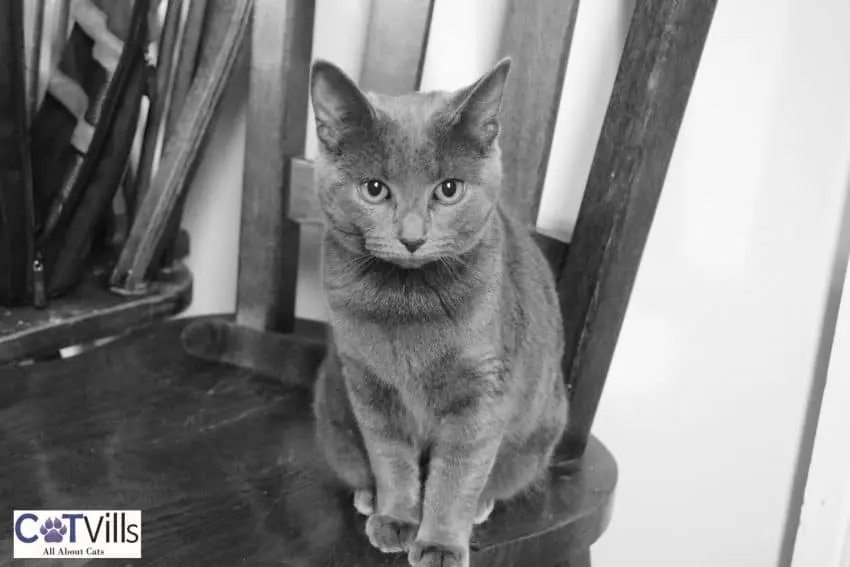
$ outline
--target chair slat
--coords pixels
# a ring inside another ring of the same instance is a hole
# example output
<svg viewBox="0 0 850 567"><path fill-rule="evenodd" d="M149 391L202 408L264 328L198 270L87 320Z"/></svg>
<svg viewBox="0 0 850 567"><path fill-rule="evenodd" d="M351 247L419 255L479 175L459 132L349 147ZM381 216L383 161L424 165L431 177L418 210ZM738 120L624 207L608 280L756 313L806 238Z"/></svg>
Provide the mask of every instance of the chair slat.
<svg viewBox="0 0 850 567"><path fill-rule="evenodd" d="M578 8L579 0L509 0L500 51L503 56L511 56L513 64L502 107L502 133L500 137L504 167L502 197L524 222L535 224L545 177Z"/></svg>
<svg viewBox="0 0 850 567"><path fill-rule="evenodd" d="M434 0L372 0L366 45L364 50L363 63L359 84L364 90L392 94L400 94L419 89Z"/></svg>
<svg viewBox="0 0 850 567"><path fill-rule="evenodd" d="M303 159L293 159L289 177L290 190L289 217L300 224L318 224L322 222L321 211L315 189L314 172L314 164L310 161Z"/></svg>
<svg viewBox="0 0 850 567"><path fill-rule="evenodd" d="M308 81L312 50L312 37L315 3L311 0L256 0L254 9L252 28L249 96L248 102L237 303L237 323L258 329L290 332L294 323L300 233L298 224L289 218L292 158L304 155L308 104Z"/></svg>
<svg viewBox="0 0 850 567"><path fill-rule="evenodd" d="M565 324L566 349L564 367L571 398L570 424L561 449L561 455L578 456L583 452L599 401L629 300L632 288L713 15L716 0L657 0L638 3L632 20L565 266L559 278L559 293Z"/></svg>

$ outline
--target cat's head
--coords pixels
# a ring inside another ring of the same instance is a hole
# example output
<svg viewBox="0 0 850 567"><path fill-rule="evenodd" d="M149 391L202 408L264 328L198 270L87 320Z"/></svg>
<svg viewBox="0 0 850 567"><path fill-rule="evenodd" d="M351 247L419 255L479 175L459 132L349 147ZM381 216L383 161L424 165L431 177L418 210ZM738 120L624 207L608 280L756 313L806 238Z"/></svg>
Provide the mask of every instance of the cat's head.
<svg viewBox="0 0 850 567"><path fill-rule="evenodd" d="M397 96L364 93L339 69L326 61L314 62L311 77L311 91L320 149L316 164L316 186L329 229L347 249L412 269L440 259L457 257L473 249L484 235L492 217L501 184L501 158L498 144L500 107L511 61L504 59L472 85L455 92L414 93Z"/></svg>

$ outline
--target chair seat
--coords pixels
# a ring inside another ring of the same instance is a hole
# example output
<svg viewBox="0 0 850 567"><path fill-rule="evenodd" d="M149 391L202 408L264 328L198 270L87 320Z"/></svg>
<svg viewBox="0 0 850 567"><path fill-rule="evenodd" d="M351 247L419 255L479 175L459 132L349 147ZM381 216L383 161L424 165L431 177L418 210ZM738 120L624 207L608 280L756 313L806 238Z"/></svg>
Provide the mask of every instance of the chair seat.
<svg viewBox="0 0 850 567"><path fill-rule="evenodd" d="M354 512L350 494L340 487L325 466L314 441L309 378L275 375L189 355L181 339L186 326L216 321L206 318L175 320L141 329L106 345L65 360L0 368L0 500L8 509L0 511L0 557L11 557L11 509L142 509L143 557L132 565L263 565L366 567L408 565L405 555L383 555L370 546L363 532L365 521ZM497 507L490 521L475 531L473 565L504 566L518 564L541 567L563 563L574 550L586 550L607 527L617 473L613 457L602 444L593 438L579 466L556 465L546 491ZM273 334L256 333L261 337L277 340Z"/></svg>
<svg viewBox="0 0 850 567"><path fill-rule="evenodd" d="M164 319L180 312L191 302L192 275L184 265L178 263L173 270L161 271L145 292L131 296L120 295L109 290L108 281L110 266L96 266L84 279L79 286L65 296L51 300L45 310L28 306L5 309L0 305L0 364L37 356L70 346L114 335Z"/></svg>

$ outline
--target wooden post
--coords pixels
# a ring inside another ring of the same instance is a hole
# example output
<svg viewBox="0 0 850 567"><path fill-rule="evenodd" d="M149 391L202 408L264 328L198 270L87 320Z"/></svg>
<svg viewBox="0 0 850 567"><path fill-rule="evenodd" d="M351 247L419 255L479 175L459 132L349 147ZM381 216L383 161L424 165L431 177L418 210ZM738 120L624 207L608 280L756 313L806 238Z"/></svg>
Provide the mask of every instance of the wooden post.
<svg viewBox="0 0 850 567"><path fill-rule="evenodd" d="M390 94L401 94L417 90L420 84L434 0L372 0L371 5L366 44L363 57L363 64L359 84L364 90Z"/></svg>
<svg viewBox="0 0 850 567"><path fill-rule="evenodd" d="M293 158L303 156L305 146L309 68L311 62L314 4L313 0L256 0L252 28L249 98L248 105L237 302L237 324L264 330L290 332L294 329L296 289L301 228L289 216L290 190L290 173Z"/></svg>
<svg viewBox="0 0 850 567"><path fill-rule="evenodd" d="M535 224L547 168L549 156L572 40L579 0L509 0L500 52L500 56L511 56L513 63L502 106L502 131L500 138L504 165L502 198L524 223L530 226Z"/></svg>
<svg viewBox="0 0 850 567"><path fill-rule="evenodd" d="M571 417L560 455L576 457L582 454L593 422L643 251L715 8L716 0L654 0L638 3L635 10L565 265L559 279L559 294L564 318L566 347L564 369L571 398Z"/></svg>

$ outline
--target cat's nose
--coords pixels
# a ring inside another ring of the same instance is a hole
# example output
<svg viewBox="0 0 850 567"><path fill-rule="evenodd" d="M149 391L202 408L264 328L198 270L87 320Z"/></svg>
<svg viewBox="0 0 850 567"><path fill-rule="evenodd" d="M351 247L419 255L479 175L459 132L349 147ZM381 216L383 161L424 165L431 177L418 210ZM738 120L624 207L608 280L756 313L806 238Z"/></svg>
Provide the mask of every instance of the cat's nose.
<svg viewBox="0 0 850 567"><path fill-rule="evenodd" d="M425 222L421 215L414 212L408 212L402 218L397 236L398 240L412 253L419 249L426 240L426 229Z"/></svg>
<svg viewBox="0 0 850 567"><path fill-rule="evenodd" d="M420 239L408 240L403 238L399 238L400 242L406 247L409 252L413 253L423 245L426 239Z"/></svg>

